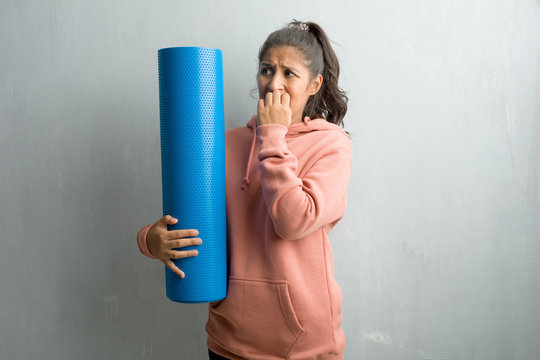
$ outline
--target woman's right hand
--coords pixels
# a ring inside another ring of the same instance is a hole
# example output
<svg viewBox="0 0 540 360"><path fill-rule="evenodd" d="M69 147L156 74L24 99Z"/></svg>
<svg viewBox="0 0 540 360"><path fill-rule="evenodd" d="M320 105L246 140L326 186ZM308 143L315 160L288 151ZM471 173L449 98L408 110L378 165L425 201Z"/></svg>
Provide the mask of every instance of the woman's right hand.
<svg viewBox="0 0 540 360"><path fill-rule="evenodd" d="M172 260L181 258L197 256L199 251L195 250L183 251L174 250L172 249L195 245L203 244L201 238L189 238L189 237L198 235L197 229L175 230L168 231L167 224L176 224L178 220L169 215L165 215L152 225L147 234L147 245L152 255L164 262L166 266L182 278L186 277L184 272L178 268Z"/></svg>

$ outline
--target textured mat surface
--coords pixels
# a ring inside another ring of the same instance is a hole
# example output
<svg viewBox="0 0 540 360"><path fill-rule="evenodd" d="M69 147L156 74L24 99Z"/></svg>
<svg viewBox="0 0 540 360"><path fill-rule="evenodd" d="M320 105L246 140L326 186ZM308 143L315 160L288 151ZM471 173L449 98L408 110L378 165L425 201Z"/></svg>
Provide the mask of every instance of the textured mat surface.
<svg viewBox="0 0 540 360"><path fill-rule="evenodd" d="M182 250L198 249L199 253L196 257L172 260L187 276L183 279L165 266L166 296L173 301L189 303L211 302L223 299L226 295L227 280L226 257L226 208L223 79L222 51L218 49L198 47L172 47L158 50L159 89L163 215L168 214L178 219L177 224L169 226L169 230L186 229L197 229L204 244L177 249Z"/></svg>

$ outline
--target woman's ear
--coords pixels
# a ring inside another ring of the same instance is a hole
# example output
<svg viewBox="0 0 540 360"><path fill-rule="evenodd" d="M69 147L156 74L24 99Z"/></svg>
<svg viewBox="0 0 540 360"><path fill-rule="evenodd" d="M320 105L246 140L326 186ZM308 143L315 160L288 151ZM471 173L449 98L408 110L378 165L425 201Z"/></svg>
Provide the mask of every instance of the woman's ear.
<svg viewBox="0 0 540 360"><path fill-rule="evenodd" d="M318 74L311 82L311 88L310 95L314 95L319 91L322 86L323 80L323 78L321 74Z"/></svg>

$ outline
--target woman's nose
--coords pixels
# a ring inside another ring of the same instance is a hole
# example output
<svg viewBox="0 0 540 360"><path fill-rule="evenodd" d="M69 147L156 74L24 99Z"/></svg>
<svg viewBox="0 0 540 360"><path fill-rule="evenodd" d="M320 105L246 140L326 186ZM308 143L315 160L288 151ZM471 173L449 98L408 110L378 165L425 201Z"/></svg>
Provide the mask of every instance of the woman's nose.
<svg viewBox="0 0 540 360"><path fill-rule="evenodd" d="M271 81L269 85L269 89L272 91L277 90L282 90L283 88L283 83L281 77L277 74L273 76Z"/></svg>

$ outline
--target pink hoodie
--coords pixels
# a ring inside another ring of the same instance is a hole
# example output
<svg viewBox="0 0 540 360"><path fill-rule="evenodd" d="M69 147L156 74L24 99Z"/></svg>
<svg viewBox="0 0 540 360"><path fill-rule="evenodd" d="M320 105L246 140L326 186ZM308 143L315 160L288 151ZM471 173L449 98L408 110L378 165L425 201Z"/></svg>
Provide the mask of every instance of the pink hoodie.
<svg viewBox="0 0 540 360"><path fill-rule="evenodd" d="M257 125L257 116L253 115L246 126L226 130L225 138L226 150L227 222L229 269L228 295L224 300L209 304L209 317L206 328L208 334L207 345L214 352L231 359L344 359L345 335L342 329L341 291L334 277L332 253L328 234L345 213L347 198L347 191L352 165L352 144L342 128L323 119L304 118L304 122L286 126L278 124ZM151 224L139 230L137 238L141 253L153 258L146 245L146 234ZM199 251L204 251L204 240Z"/></svg>

